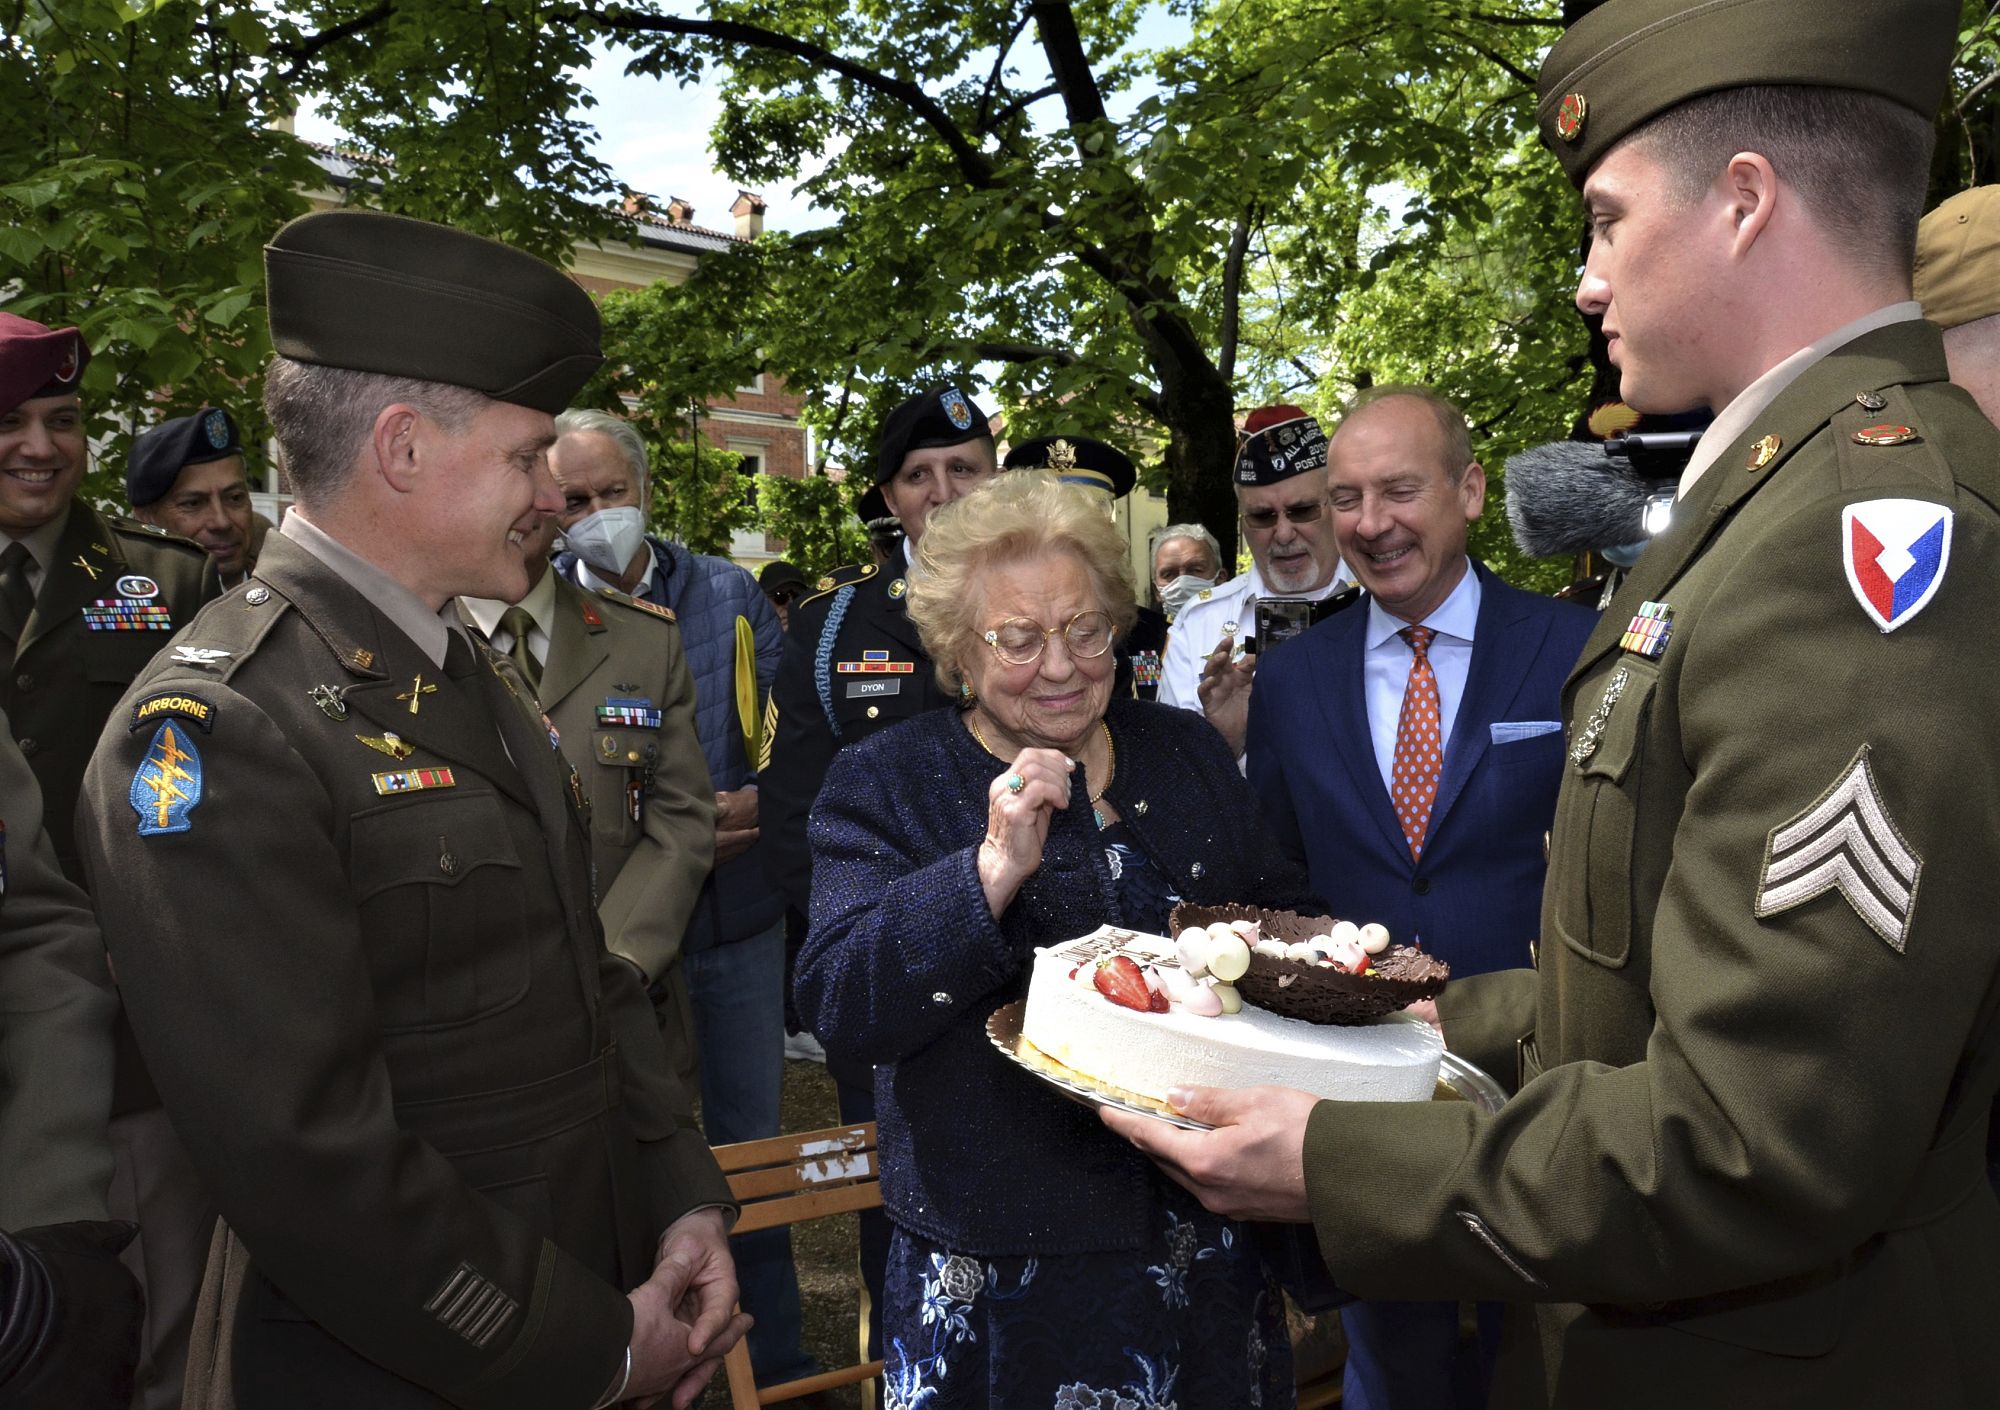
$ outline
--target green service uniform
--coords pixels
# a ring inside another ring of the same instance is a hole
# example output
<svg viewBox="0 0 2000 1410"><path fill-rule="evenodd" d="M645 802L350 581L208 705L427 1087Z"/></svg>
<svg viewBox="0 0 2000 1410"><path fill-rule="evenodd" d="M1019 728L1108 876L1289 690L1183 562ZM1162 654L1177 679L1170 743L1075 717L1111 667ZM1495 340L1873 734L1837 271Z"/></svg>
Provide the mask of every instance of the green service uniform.
<svg viewBox="0 0 2000 1410"><path fill-rule="evenodd" d="M1442 1005L1448 1041L1494 1071L1523 1076L1521 1092L1491 1120L1464 1107L1322 1103L1312 1114L1304 1153L1313 1218L1325 1258L1342 1287L1369 1298L1473 1297L1514 1302L1496 1404L1629 1410L1711 1403L1767 1409L1990 1406L2000 1392L2000 1214L1984 1170L1986 1120L2000 1076L2000 868L1990 820L2000 801L1999 669L1987 648L2000 615L2000 436L1948 376L1937 330L1908 321L1865 333L1810 368L1701 474L1604 616L1564 693L1569 750L1545 895L1539 967L1448 987ZM1950 521L1912 544L1859 539L1888 501L1913 501L1902 522ZM1866 602L1900 613L1884 631Z"/></svg>
<svg viewBox="0 0 2000 1410"><path fill-rule="evenodd" d="M359 568L272 534L249 586L212 605L138 681L103 733L78 826L135 1032L173 1120L249 1262L238 1292L195 1329L197 1350L225 1347L214 1384L190 1385L188 1404L407 1407L589 1407L615 1382L633 1322L624 1291L648 1277L659 1233L692 1208L729 1203L727 1189L699 1133L674 1120L686 1102L666 1071L651 1009L630 967L606 953L596 919L579 786L543 723L478 647L423 648L359 587Z"/></svg>
<svg viewBox="0 0 2000 1410"><path fill-rule="evenodd" d="M25 759L0 720L0 1075L0 1210L0 1230L18 1230L51 1223L104 1219L112 1162L107 1133L111 1105L112 1025L117 1009L90 900L58 869L43 823L41 795Z"/></svg>
<svg viewBox="0 0 2000 1410"><path fill-rule="evenodd" d="M767 720L769 763L759 771L761 832L770 850L770 865L791 907L803 916L810 912L811 856L806 830L809 813L835 755L846 745L915 715L953 702L941 687L907 610L908 581L868 565L841 568L821 582L821 591L794 604Z"/></svg>
<svg viewBox="0 0 2000 1410"><path fill-rule="evenodd" d="M716 811L712 784L695 729L694 687L677 624L669 611L616 594L593 596L554 573L556 614L538 694L584 784L600 907L607 947L665 990L662 1031L675 1072L690 1095L696 1088L698 1068L691 1007L679 955L683 935L713 861Z"/></svg>
<svg viewBox="0 0 2000 1410"><path fill-rule="evenodd" d="M0 702L47 801L46 825L60 865L71 880L81 880L72 820L85 769L104 723L132 680L220 588L209 556L197 545L132 520L109 517L79 500L73 502L42 563L43 573L32 613L7 670L0 670Z"/></svg>

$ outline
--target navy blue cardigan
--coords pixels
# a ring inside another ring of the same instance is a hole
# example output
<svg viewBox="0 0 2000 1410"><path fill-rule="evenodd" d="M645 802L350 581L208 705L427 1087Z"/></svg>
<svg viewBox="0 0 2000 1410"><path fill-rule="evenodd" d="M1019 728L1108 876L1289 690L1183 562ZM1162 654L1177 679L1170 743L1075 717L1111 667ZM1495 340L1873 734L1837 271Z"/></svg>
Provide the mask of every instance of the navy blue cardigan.
<svg viewBox="0 0 2000 1410"><path fill-rule="evenodd" d="M998 921L991 916L976 873L976 852L986 830L988 786L1003 766L973 740L956 710L935 710L863 740L839 753L810 817L813 859L810 933L797 963L796 996L801 1015L828 1048L874 1064L885 1207L897 1223L960 1252L983 1255L1051 1254L1136 1248L1158 1222L1156 1171L1131 1146L1102 1127L1093 1111L1064 1098L996 1053L983 1032L996 1007L1024 996L1035 947L1061 943L1116 919L1113 884L1080 771L1073 778L1071 804L1052 819L1042 863ZM1305 905L1305 877L1284 858L1224 743L1200 714L1123 698L1107 711L1118 763L1108 798L1174 890L1190 901Z"/></svg>

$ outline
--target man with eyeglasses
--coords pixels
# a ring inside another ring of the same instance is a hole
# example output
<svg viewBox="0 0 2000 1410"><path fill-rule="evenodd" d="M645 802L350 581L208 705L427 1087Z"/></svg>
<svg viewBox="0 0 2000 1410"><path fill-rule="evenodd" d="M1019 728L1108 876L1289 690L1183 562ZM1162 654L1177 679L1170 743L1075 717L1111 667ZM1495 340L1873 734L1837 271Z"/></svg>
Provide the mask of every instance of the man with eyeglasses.
<svg viewBox="0 0 2000 1410"><path fill-rule="evenodd" d="M1264 597L1322 601L1342 589L1344 573L1326 509L1328 441L1317 420L1296 406L1278 405L1254 409L1248 416L1232 474L1243 534L1252 556L1252 569L1183 608L1169 635L1158 700L1206 713L1241 755L1249 676L1255 661L1237 659L1236 647L1254 628L1255 604ZM1204 678L1211 682L1208 702L1200 697Z"/></svg>

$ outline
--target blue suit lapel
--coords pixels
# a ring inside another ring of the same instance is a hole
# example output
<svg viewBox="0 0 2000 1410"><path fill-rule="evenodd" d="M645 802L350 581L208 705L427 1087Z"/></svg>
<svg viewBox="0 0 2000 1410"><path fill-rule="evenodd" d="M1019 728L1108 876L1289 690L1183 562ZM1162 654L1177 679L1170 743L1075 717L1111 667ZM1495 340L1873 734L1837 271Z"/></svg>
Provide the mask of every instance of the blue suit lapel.
<svg viewBox="0 0 2000 1410"><path fill-rule="evenodd" d="M1518 694L1537 657L1547 632L1547 618L1537 621L1521 610L1525 596L1475 565L1481 579L1481 600L1475 630L1474 647L1464 695L1457 710L1432 815L1428 840L1435 840L1470 776L1490 747L1491 726Z"/></svg>
<svg viewBox="0 0 2000 1410"><path fill-rule="evenodd" d="M1326 737L1349 774L1356 798L1360 798L1393 853L1408 863L1408 846L1377 764L1365 703L1364 652L1368 616L1364 599L1302 639L1322 653L1311 678L1335 683L1332 688L1317 692Z"/></svg>

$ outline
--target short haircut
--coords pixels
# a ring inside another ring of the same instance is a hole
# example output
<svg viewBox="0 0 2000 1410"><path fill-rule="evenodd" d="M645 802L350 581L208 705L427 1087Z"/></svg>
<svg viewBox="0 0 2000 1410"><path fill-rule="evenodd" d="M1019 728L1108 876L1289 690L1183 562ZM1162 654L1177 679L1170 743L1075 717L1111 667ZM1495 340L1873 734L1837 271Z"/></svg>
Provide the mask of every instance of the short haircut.
<svg viewBox="0 0 2000 1410"><path fill-rule="evenodd" d="M1064 483L1045 471L1017 471L996 477L985 486L932 512L916 551L922 570L911 576L907 609L943 684L955 691L963 678L959 657L978 641L976 618L983 605L982 577L996 568L1052 554L1071 554L1082 563L1100 607L1112 617L1120 637L1130 630L1137 616L1133 576L1125 539L1104 511L1102 492Z"/></svg>
<svg viewBox="0 0 2000 1410"><path fill-rule="evenodd" d="M1420 403L1430 411L1443 434L1445 459L1444 470L1449 481L1455 485L1460 482L1473 459L1469 428L1464 414L1456 405L1432 388L1418 384L1383 384L1360 390L1342 410L1341 420L1342 425L1366 408L1394 399L1409 399Z"/></svg>
<svg viewBox="0 0 2000 1410"><path fill-rule="evenodd" d="M1761 85L1727 89L1693 98L1665 112L1627 138L1668 171L1681 205L1699 201L1732 157L1745 151L1763 155L1799 197L1833 247L1872 273L1893 273L1907 280L1913 262L1918 225L1923 213L1935 140L1934 125L1909 108L1886 97L1847 89L1785 85Z"/></svg>
<svg viewBox="0 0 2000 1410"><path fill-rule="evenodd" d="M264 404L281 451L287 479L298 500L309 507L322 504L347 485L380 411L396 403L408 404L452 434L463 431L492 401L481 392L448 384L302 362L275 355L266 370Z"/></svg>
<svg viewBox="0 0 2000 1410"><path fill-rule="evenodd" d="M1157 557L1160 546L1173 539L1182 538L1198 541L1205 545L1218 573L1224 566L1219 540L1204 526L1197 523L1168 524L1156 529L1148 537L1148 573L1156 570Z"/></svg>
<svg viewBox="0 0 2000 1410"><path fill-rule="evenodd" d="M557 437L575 433L595 433L604 435L613 441L636 477L636 489L641 499L645 496L649 481L649 457L644 439L629 420L604 411L572 408L555 417L554 427Z"/></svg>

